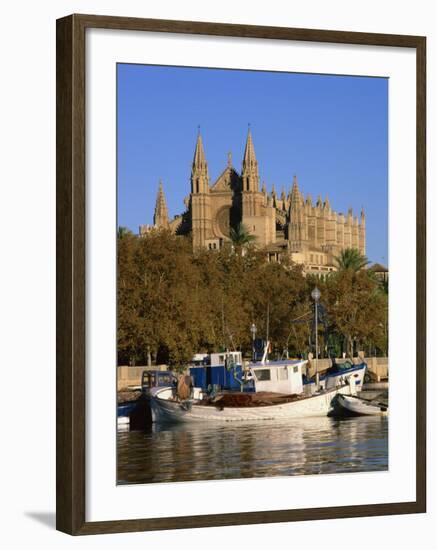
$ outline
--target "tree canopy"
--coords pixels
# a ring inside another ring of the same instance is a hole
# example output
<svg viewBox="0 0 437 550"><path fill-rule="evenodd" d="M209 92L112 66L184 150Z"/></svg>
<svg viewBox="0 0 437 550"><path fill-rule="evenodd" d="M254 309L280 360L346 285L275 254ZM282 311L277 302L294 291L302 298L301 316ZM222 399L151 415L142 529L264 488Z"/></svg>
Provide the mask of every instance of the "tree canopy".
<svg viewBox="0 0 437 550"><path fill-rule="evenodd" d="M255 322L258 337L264 338L269 335L274 352L281 353L286 347L292 356L313 350L313 302L310 294L315 284L311 277L304 277L301 267L283 258L280 264L266 261L266 255L252 246L247 246L244 256L226 246L219 250L204 250L193 253L191 239L173 235L169 230L156 230L140 238L127 231L118 231L117 316L118 364L164 363L174 367L181 366L190 361L194 353L216 351L226 348L240 349L250 355L251 343L250 325ZM316 281L322 293L320 303L327 311L330 336L346 351L350 352L354 344L384 353L386 349L387 317L387 297L380 284L364 271L340 270L323 281ZM326 352L328 340L321 325L320 339Z"/></svg>

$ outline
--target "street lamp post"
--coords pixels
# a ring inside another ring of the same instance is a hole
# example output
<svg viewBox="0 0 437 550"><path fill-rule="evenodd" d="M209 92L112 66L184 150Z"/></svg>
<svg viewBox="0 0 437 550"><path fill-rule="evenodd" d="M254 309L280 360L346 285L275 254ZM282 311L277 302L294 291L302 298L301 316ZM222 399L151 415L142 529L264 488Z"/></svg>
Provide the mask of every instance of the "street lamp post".
<svg viewBox="0 0 437 550"><path fill-rule="evenodd" d="M318 359L318 302L321 296L320 290L316 287L312 290L311 296L315 303L315 357L316 379L316 390L319 390L319 382Z"/></svg>
<svg viewBox="0 0 437 550"><path fill-rule="evenodd" d="M255 324L253 322L250 328L250 331L252 335L252 359L254 363L256 360L255 340L256 336L257 329Z"/></svg>

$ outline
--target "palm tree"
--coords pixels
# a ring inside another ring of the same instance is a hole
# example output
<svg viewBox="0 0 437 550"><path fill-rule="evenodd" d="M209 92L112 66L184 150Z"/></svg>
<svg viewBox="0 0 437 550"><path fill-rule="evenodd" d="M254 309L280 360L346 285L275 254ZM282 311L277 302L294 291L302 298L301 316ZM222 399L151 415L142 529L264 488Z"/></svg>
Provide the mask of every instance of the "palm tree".
<svg viewBox="0 0 437 550"><path fill-rule="evenodd" d="M359 271L367 266L369 262L366 256L361 254L359 250L355 248L346 248L340 252L339 256L335 257L334 260L337 266L340 271L351 270L355 272Z"/></svg>
<svg viewBox="0 0 437 550"><path fill-rule="evenodd" d="M252 243L256 240L256 236L250 233L249 229L242 222L235 228L230 228L230 238L236 250L242 250L248 245Z"/></svg>

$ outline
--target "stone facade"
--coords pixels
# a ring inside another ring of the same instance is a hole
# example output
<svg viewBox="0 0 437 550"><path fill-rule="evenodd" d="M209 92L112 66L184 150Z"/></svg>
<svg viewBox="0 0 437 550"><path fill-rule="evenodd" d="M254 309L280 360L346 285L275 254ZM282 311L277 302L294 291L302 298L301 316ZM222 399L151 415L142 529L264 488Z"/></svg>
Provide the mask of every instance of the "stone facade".
<svg viewBox="0 0 437 550"><path fill-rule="evenodd" d="M296 175L287 195L284 188L279 197L274 187L268 193L264 182L260 190L259 172L252 135L249 129L246 143L241 173L234 168L229 153L227 166L214 183L210 185L208 166L201 135L198 133L191 173L191 192L185 201L186 210L182 214L169 219L162 183L160 181L156 204L153 227L167 228L179 235L191 234L194 249L204 248L219 249L230 240L230 230L242 223L256 238L256 246L265 250L270 261L277 261L286 253L292 260L305 266L305 271L321 274L335 270L334 258L344 248L356 248L365 256L366 248L366 236L365 215L362 209L359 221L350 208L346 215L333 211L328 198L323 202L320 195L314 205L310 194L305 199L299 188ZM151 230L151 226L141 225L140 236Z"/></svg>

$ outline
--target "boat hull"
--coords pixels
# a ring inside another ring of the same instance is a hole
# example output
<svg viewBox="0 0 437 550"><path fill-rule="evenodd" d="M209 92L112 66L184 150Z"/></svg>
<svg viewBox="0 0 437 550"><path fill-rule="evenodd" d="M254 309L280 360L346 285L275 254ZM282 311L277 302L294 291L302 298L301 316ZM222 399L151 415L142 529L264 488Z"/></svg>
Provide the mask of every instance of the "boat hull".
<svg viewBox="0 0 437 550"><path fill-rule="evenodd" d="M384 416L388 415L388 407L382 404L371 403L359 398L342 395L338 395L334 401L332 415L335 416L347 416L351 417L362 416Z"/></svg>
<svg viewBox="0 0 437 550"><path fill-rule="evenodd" d="M183 422L219 422L266 421L278 419L284 419L326 416L332 409L332 401L337 394L350 395L350 387L347 385L329 390L290 402L264 406L242 407L223 407L211 405L200 405L193 402L179 402L170 400L168 390L160 390L150 397L150 403L153 421L165 423Z"/></svg>

